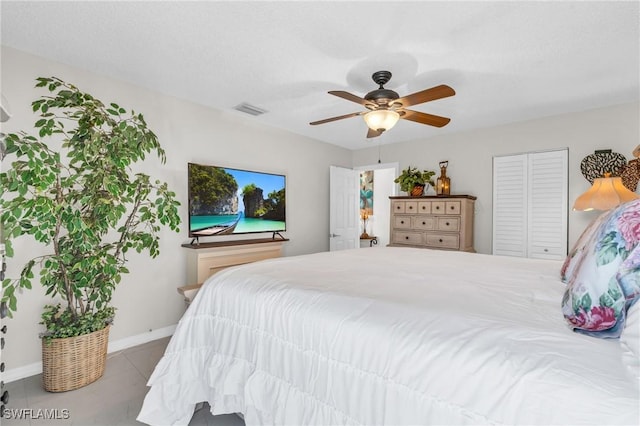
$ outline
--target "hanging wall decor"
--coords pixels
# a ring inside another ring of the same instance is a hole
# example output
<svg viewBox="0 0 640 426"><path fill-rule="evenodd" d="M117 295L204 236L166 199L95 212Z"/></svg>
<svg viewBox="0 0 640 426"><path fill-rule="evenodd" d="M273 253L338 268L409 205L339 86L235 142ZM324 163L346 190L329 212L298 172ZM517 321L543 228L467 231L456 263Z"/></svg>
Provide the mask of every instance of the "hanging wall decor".
<svg viewBox="0 0 640 426"><path fill-rule="evenodd" d="M630 160L628 163L623 169L620 176L622 179L623 185L632 192L636 192L640 178L640 158L636 158L638 159Z"/></svg>
<svg viewBox="0 0 640 426"><path fill-rule="evenodd" d="M630 160L623 169L621 173L621 176L623 184L626 188L635 193L638 187L638 182L640 182L640 144L633 150L632 154L636 157L634 160Z"/></svg>
<svg viewBox="0 0 640 426"><path fill-rule="evenodd" d="M373 214L373 198L374 170L369 170L367 171L362 171L360 174L360 209L365 211L369 216Z"/></svg>
<svg viewBox="0 0 640 426"><path fill-rule="evenodd" d="M598 150L587 156L581 161L581 171L584 177L592 184L596 178L603 177L605 173L610 173L612 177L620 176L620 174L627 163L626 157L624 155L607 150Z"/></svg>

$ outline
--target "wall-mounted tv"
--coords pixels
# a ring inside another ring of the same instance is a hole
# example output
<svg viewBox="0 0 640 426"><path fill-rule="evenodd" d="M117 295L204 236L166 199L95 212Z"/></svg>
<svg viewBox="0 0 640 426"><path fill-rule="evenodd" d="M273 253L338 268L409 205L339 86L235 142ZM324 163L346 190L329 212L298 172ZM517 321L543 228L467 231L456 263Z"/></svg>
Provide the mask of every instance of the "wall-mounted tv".
<svg viewBox="0 0 640 426"><path fill-rule="evenodd" d="M286 179L284 175L216 166L188 163L188 185L189 237L194 238L256 233L278 233L286 230L286 210L285 202Z"/></svg>

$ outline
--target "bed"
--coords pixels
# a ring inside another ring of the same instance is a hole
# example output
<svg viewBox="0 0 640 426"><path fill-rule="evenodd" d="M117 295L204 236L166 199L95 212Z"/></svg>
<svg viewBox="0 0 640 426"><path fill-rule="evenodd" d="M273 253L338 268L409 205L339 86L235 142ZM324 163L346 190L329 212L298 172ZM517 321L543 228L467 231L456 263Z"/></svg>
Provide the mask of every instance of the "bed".
<svg viewBox="0 0 640 426"><path fill-rule="evenodd" d="M560 280L560 270L568 274L566 262L528 259L410 248L378 247L271 259L222 271L207 281L179 323L175 333L148 383L150 388L137 420L153 425L188 424L197 403L207 400L213 414L242 413L247 424L399 425L470 424L636 424L640 421L638 377L630 373L620 339L605 339L573 332L560 308L568 286Z"/></svg>

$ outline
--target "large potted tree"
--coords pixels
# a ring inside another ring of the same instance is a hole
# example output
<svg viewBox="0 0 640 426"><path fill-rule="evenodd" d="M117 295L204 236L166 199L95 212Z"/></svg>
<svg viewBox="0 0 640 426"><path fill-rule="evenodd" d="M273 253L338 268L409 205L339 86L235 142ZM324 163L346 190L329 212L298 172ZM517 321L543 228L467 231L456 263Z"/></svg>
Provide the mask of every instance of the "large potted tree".
<svg viewBox="0 0 640 426"><path fill-rule="evenodd" d="M6 240L6 256L13 257L12 239L30 238L46 246L48 253L29 260L18 277L3 279L1 301L7 303L10 314L17 309L16 288L30 288L37 275L53 302L43 308L42 323L46 329L42 337L43 361L43 384L47 391L65 391L75 389L97 380L104 372L109 328L115 309L111 304L112 294L126 272L127 255L132 251L146 252L152 257L159 255L159 232L163 225L177 231L180 220L175 195L166 184L132 168L148 154L156 154L164 164L165 154L156 136L147 126L142 114L127 111L113 102L108 105L58 78L37 78L36 86L49 92L32 103L32 110L40 115L35 124L39 137L23 132L8 134L5 138L7 155L16 157L8 170L0 174L0 216Z"/></svg>

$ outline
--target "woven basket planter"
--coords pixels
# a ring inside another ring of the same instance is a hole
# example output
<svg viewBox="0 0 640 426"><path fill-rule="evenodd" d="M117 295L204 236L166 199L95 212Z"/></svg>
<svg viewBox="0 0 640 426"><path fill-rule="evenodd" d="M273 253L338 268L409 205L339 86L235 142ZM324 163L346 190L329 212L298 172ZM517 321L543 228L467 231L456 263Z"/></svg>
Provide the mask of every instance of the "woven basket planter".
<svg viewBox="0 0 640 426"><path fill-rule="evenodd" d="M87 385L99 379L104 373L105 368L109 333L110 326L107 326L103 329L92 333L74 337L45 340L42 340L43 386L46 391L53 392L61 392L73 390Z"/></svg>

